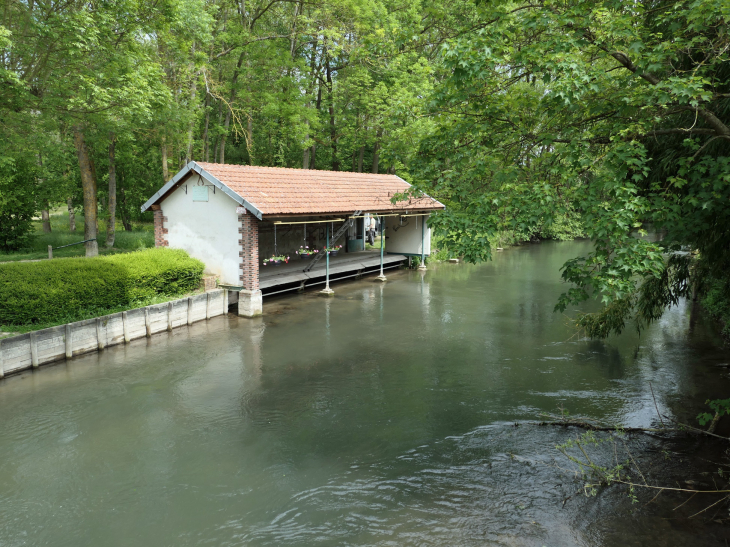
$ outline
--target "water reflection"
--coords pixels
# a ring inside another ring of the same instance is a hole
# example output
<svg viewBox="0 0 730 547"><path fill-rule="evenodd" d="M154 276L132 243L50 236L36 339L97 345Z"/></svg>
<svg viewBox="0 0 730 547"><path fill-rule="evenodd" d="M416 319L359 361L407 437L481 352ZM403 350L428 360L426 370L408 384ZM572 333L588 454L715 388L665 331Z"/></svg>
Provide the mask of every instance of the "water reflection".
<svg viewBox="0 0 730 547"><path fill-rule="evenodd" d="M483 266L439 264L427 272L390 272L385 284L369 279L335 286L334 298L312 293L265 301L265 317L252 320L229 316L80 359L0 382L0 545L465 545L652 545L665 540L673 545L696 545L692 531L665 528L663 516L646 508L627 518L620 496L608 493L597 500L571 499L577 485L553 468L554 445L564 440L567 432L515 425L564 406L574 413L631 425L649 425L655 418L651 384L660 410L685 419L690 399L709 385L726 390L729 380L713 366L726 357L701 319L690 334L688 310L681 305L640 336L631 332L606 343L581 340L552 308L562 289L557 268L565 259L583 251L581 244L543 245L501 252L493 263Z"/></svg>

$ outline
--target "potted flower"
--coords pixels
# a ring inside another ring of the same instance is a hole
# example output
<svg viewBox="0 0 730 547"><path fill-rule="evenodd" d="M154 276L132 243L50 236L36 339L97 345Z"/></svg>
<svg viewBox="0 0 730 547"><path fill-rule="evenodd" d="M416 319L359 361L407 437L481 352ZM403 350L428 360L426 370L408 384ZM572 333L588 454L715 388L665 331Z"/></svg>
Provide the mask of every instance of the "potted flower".
<svg viewBox="0 0 730 547"><path fill-rule="evenodd" d="M296 252L299 256L302 259L307 260L305 259L310 259L314 254L318 253L318 249L311 249L307 246L300 246L300 247Z"/></svg>
<svg viewBox="0 0 730 547"><path fill-rule="evenodd" d="M335 246L326 247L325 250L329 255L333 256L337 256L337 255L339 251L342 247L342 245L333 245Z"/></svg>
<svg viewBox="0 0 730 547"><path fill-rule="evenodd" d="M263 264L264 266L268 265L277 266L283 263L288 263L289 256L279 255L277 256L273 256L270 258L264 259Z"/></svg>

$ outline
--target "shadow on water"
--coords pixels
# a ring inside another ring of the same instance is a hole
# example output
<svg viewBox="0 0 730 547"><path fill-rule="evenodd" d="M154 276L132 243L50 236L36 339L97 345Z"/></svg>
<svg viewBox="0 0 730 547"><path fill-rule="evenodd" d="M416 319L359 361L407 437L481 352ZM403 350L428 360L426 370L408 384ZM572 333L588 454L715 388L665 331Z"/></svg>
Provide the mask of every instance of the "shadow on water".
<svg viewBox="0 0 730 547"><path fill-rule="evenodd" d="M429 272L391 271L384 285L369 279L336 285L333 299L310 293L266 300L263 318L251 320L228 316L3 381L0 390L0 545L455 545L556 546L725 545L724 529L671 510L686 498L666 494L650 504L632 505L621 488L601 491L596 498L585 498L553 448L577 432L527 424L562 406L574 414L634 426L650 426L656 419L650 381L661 412L690 421L704 400L728 391L727 357L711 327L700 318L689 331L689 309L683 302L640 336L632 331L603 343L579 339L553 307L562 289L558 268L568 258L587 251L586 243L541 244L506 251L484 266L437 264ZM690 454L716 458L702 443L637 438L627 442L658 483L684 475Z"/></svg>

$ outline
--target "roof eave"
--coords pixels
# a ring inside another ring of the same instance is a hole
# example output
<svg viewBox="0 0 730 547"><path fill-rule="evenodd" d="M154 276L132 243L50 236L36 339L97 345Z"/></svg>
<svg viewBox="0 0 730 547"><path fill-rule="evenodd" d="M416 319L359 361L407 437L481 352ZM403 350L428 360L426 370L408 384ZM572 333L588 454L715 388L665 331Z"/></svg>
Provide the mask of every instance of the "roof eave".
<svg viewBox="0 0 730 547"><path fill-rule="evenodd" d="M208 172L199 165L195 161L191 161L146 202L141 208L142 213L146 211L154 204L160 200L180 181L192 172L196 173L208 182L221 190L235 201L246 208L250 212L260 220L262 219L263 213L256 207L219 180L219 179Z"/></svg>

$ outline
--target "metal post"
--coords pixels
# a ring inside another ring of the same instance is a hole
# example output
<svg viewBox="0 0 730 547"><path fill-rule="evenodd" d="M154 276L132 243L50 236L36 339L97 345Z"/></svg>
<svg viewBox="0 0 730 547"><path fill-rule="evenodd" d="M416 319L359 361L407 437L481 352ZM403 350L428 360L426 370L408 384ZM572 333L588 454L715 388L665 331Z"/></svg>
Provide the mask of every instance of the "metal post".
<svg viewBox="0 0 730 547"><path fill-rule="evenodd" d="M425 217L423 217L422 220L422 244L421 263L418 269L421 270L425 270L427 269L425 265Z"/></svg>
<svg viewBox="0 0 730 547"><path fill-rule="evenodd" d="M51 259L53 258L53 249L51 245L48 245L48 258Z"/></svg>
<svg viewBox="0 0 730 547"><path fill-rule="evenodd" d="M381 241L380 258L380 275L375 278L380 281L385 281L386 277L384 274L383 266L384 258L384 217L380 217L380 237Z"/></svg>
<svg viewBox="0 0 730 547"><path fill-rule="evenodd" d="M330 240L329 236L330 230L330 222L326 226L326 245L325 249L326 257L326 284L325 288L320 292L326 295L330 295L335 292L329 288L329 252Z"/></svg>

